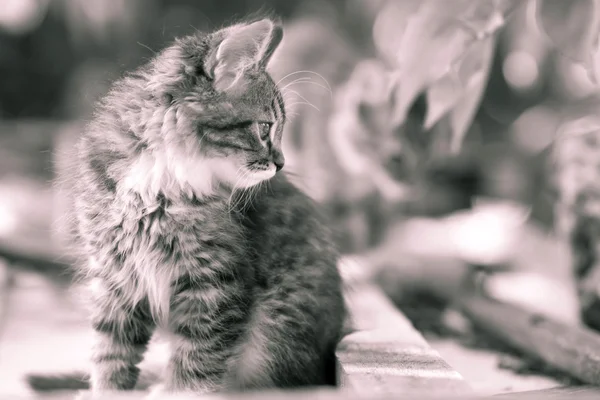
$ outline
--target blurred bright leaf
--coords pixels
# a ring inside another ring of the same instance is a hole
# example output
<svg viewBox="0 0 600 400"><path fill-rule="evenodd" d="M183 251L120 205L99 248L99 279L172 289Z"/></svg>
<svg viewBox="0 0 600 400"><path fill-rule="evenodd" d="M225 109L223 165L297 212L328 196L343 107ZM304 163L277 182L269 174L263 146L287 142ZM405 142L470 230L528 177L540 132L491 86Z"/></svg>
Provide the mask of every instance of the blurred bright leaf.
<svg viewBox="0 0 600 400"><path fill-rule="evenodd" d="M424 1L408 20L400 41L394 51L393 57L399 71L401 84L394 117L397 122L403 121L413 101L428 84L440 78L452 68L454 61L462 55L471 37L470 33L452 22L452 14L449 10L460 8L466 6L466 0L449 0L446 2ZM389 28L390 34L394 34L392 25ZM448 11L443 5L448 5Z"/></svg>
<svg viewBox="0 0 600 400"><path fill-rule="evenodd" d="M470 123L479 102L481 81L486 80L480 76L487 73L483 66L488 64L492 56L491 52L471 49L484 42L493 47L493 41L488 41L504 23L508 14L521 4L522 0L421 0L423 1L390 2L381 10L374 27L374 39L379 50L397 71L400 84L397 95L393 118L396 124L402 124L412 104L421 93L426 92L431 109L427 118L427 126L432 125L460 102L465 102L453 118L454 134L463 135L466 128Z"/></svg>
<svg viewBox="0 0 600 400"><path fill-rule="evenodd" d="M409 19L413 14L417 12L422 2L421 0L407 0L405 1L388 1L387 3L379 13L374 23L373 30L373 34L374 40L379 50L383 56L393 63L395 51L400 47L401 41Z"/></svg>
<svg viewBox="0 0 600 400"><path fill-rule="evenodd" d="M480 42L480 45L475 47L480 53L482 63L479 68L471 77L466 86L463 96L453 109L450 115L450 123L452 131L451 151L457 151L460 147L461 143L470 125L474 118L485 89L492 62L495 39L491 36L486 40ZM466 63L465 67L469 66Z"/></svg>
<svg viewBox="0 0 600 400"><path fill-rule="evenodd" d="M463 58L452 70L430 86L427 90L427 114L424 125L425 130L430 129L445 115L456 106L461 110L458 114L470 114L470 108L476 108L484 87L491 63L494 41L490 38L475 42L467 51ZM460 123L458 127L460 131L455 133L462 136L464 127ZM469 104L458 104L465 101ZM469 100L474 97L475 102ZM461 122L465 118L460 118ZM467 110L463 111L466 106Z"/></svg>
<svg viewBox="0 0 600 400"><path fill-rule="evenodd" d="M424 124L424 128L427 130L431 129L447 112L449 112L456 103L462 96L463 84L456 74L449 73L431 86L427 91L427 115Z"/></svg>
<svg viewBox="0 0 600 400"><path fill-rule="evenodd" d="M477 0L470 3L460 17L460 21L464 26L470 30L475 38L482 39L494 32L503 26L507 16L515 7L520 4L516 1L494 0L489 0L479 1Z"/></svg>

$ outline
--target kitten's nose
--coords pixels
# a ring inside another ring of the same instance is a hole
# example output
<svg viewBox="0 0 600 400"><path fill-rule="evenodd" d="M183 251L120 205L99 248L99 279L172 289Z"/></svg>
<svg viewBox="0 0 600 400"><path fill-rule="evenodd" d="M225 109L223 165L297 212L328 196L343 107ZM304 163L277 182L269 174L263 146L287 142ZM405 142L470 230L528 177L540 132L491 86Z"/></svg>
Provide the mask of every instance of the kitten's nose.
<svg viewBox="0 0 600 400"><path fill-rule="evenodd" d="M275 166L276 166L276 171L279 172L283 167L285 163L283 159L279 160L281 161L273 161Z"/></svg>
<svg viewBox="0 0 600 400"><path fill-rule="evenodd" d="M285 159L281 151L273 151L272 156L273 163L276 167L277 172L279 172L283 167L285 163Z"/></svg>

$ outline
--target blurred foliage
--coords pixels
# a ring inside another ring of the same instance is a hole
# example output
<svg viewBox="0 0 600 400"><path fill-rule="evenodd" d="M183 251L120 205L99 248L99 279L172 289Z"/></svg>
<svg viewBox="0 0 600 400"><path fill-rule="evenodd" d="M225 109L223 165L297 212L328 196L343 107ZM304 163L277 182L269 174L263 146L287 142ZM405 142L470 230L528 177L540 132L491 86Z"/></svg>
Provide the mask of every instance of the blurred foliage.
<svg viewBox="0 0 600 400"><path fill-rule="evenodd" d="M176 36L200 30L209 30L251 15L270 13L282 17L287 31L273 67L273 74L285 89L290 116L284 141L288 170L310 195L327 207L346 236L345 251L361 251L381 241L390 224L409 215L442 215L470 207L476 196L510 199L532 207L532 218L551 229L553 195L548 172L548 149L562 120L557 116L566 104L595 92L598 0L422 0L321 0L289 1L228 0L199 2L192 0L3 0L0 9L0 117L4 120L0 131L1 173L18 172L50 179L48 153L57 142L39 133L43 126L25 134L26 124L16 128L8 120L40 119L85 120L90 114L95 100L105 92L113 78L147 60ZM51 137L74 129L49 129Z"/></svg>
<svg viewBox="0 0 600 400"><path fill-rule="evenodd" d="M0 118L48 117L76 118L87 112L95 99L105 90L108 83L125 70L137 66L176 37L199 30L209 30L251 15L273 14L287 20L296 15L315 12L332 18L333 22L343 26L352 26L352 35L358 40L369 36L370 24L363 22L363 8L342 0L327 0L292 2L285 0L239 0L203 1L201 5L195 0L2 0L0 6L0 71L3 81L0 87Z"/></svg>

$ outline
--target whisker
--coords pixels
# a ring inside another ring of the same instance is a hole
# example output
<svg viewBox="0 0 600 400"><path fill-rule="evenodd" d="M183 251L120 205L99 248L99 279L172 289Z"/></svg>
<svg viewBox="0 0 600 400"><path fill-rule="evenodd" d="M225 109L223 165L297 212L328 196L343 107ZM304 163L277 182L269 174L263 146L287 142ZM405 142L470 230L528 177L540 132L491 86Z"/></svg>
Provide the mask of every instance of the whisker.
<svg viewBox="0 0 600 400"><path fill-rule="evenodd" d="M332 90L318 83L313 81L310 78L306 80L298 80L286 85L286 89L291 86L297 84L304 83L314 85L322 88L328 91L329 94L332 99L333 97L333 95Z"/></svg>
<svg viewBox="0 0 600 400"><path fill-rule="evenodd" d="M320 111L318 108L310 103L306 98L296 91L290 90L291 92L295 94L307 103L309 103L313 106L312 107Z"/></svg>
<svg viewBox="0 0 600 400"><path fill-rule="evenodd" d="M288 97L289 99L290 93L287 89L285 91L281 91L282 96L284 101L285 102Z"/></svg>
<svg viewBox="0 0 600 400"><path fill-rule="evenodd" d="M242 184L244 187L238 189L238 195L234 201L233 206L232 206L234 211L238 210L241 208L239 206L244 203L245 199L247 195L247 191L245 188L248 178L245 173L242 179Z"/></svg>
<svg viewBox="0 0 600 400"><path fill-rule="evenodd" d="M240 199L242 200L240 204L240 210L243 210L247 208L251 200L253 193L254 186L252 186L244 190L244 196ZM245 185L243 186L247 187L250 180L250 173L248 173L248 174Z"/></svg>
<svg viewBox="0 0 600 400"><path fill-rule="evenodd" d="M292 179L295 179L297 184L301 186L307 184L311 182L317 182L321 183L326 181L322 174L313 174L307 175L306 172L301 172L293 170L286 170L284 174Z"/></svg>
<svg viewBox="0 0 600 400"><path fill-rule="evenodd" d="M206 135L207 133L208 132L204 132L200 138L199 141L199 147L203 146L202 145L202 141Z"/></svg>
<svg viewBox="0 0 600 400"><path fill-rule="evenodd" d="M239 206L239 210L245 210L247 206L250 199L252 195L253 187L247 188L246 179L244 186L244 190L242 196L240 196Z"/></svg>
<svg viewBox="0 0 600 400"><path fill-rule="evenodd" d="M154 54L156 54L156 51L149 47L149 46L142 43L138 41L139 42L135 42L142 47L143 47L149 50Z"/></svg>
<svg viewBox="0 0 600 400"><path fill-rule="evenodd" d="M251 208L254 200L258 197L259 190L264 181L261 181L256 185L251 188L250 193L247 204L246 204L245 208Z"/></svg>
<svg viewBox="0 0 600 400"><path fill-rule="evenodd" d="M288 87L296 83L301 82L308 82L312 79L309 77L300 77L302 78L298 78L288 83L283 87L279 90L282 92L285 92Z"/></svg>
<svg viewBox="0 0 600 400"><path fill-rule="evenodd" d="M325 77L324 77L320 74L314 71L306 70L302 70L300 71L296 71L287 75L278 82L277 85L282 81L288 77L297 74L302 73L306 73L315 75L322 79L325 83L330 92L332 91L331 85L329 83Z"/></svg>
<svg viewBox="0 0 600 400"><path fill-rule="evenodd" d="M314 108L318 111L320 112L320 109L315 106L311 103L303 102L296 102L288 105L288 107L291 107L297 105L302 104L310 106Z"/></svg>
<svg viewBox="0 0 600 400"><path fill-rule="evenodd" d="M291 76L296 75L303 72L304 71L295 71L286 75L282 78L276 83L276 86L279 86L280 83L286 79Z"/></svg>
<svg viewBox="0 0 600 400"><path fill-rule="evenodd" d="M243 203L245 199L243 198L246 194L246 189L245 191L246 184L248 181L249 176L250 172L246 169L244 168L242 172L242 178L241 180L243 184L243 187L239 194L239 196L234 202L232 209L235 210L239 204Z"/></svg>
<svg viewBox="0 0 600 400"><path fill-rule="evenodd" d="M236 192L237 187L240 180L243 175L240 175L240 171L244 168L240 166L236 171L236 180L233 186L229 197L227 203L229 208L228 212L234 211L233 210L232 205L232 201Z"/></svg>
<svg viewBox="0 0 600 400"><path fill-rule="evenodd" d="M285 108L285 106L288 102L292 100L291 98L286 98L284 94L282 97L283 97L284 106Z"/></svg>
<svg viewBox="0 0 600 400"><path fill-rule="evenodd" d="M259 193L260 195L260 191L261 193L264 186L265 187L269 188L269 184L271 180L271 179L264 181L260 183L259 190L257 193L257 198Z"/></svg>

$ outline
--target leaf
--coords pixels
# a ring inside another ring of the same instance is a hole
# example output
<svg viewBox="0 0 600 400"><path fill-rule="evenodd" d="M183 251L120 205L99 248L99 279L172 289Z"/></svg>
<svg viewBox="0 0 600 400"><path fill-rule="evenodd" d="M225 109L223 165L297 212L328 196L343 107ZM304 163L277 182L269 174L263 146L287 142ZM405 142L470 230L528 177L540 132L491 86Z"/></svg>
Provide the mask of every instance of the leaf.
<svg viewBox="0 0 600 400"><path fill-rule="evenodd" d="M504 22L504 15L512 8L507 6L517 4L519 0L424 0L415 4L414 0L403 6L397 5L404 2L390 2L381 10L374 28L374 38L378 48L386 58L396 66L401 84L397 97L396 108L394 114L394 122L400 124L404 121L408 110L418 95L453 69L473 43L494 33Z"/></svg>
<svg viewBox="0 0 600 400"><path fill-rule="evenodd" d="M396 51L396 61L399 67L401 87L398 95L394 118L397 123L404 120L407 112L414 100L427 85L443 76L451 69L453 61L460 57L472 37L467 31L452 25L450 15L440 3L427 1L419 8L419 12L409 21L399 47ZM454 7L459 8L466 3L460 0L450 0L442 4L452 3Z"/></svg>
<svg viewBox="0 0 600 400"><path fill-rule="evenodd" d="M393 62L395 49L399 48L402 37L409 18L417 11L423 2L420 0L407 0L403 1L397 1L389 2L384 6L385 12L379 12L375 20L373 28L373 35L374 41L379 52L386 58Z"/></svg>
<svg viewBox="0 0 600 400"><path fill-rule="evenodd" d="M495 41L494 37L490 37L484 41L481 49L483 62L477 74L472 77L466 89L466 93L452 111L450 115L450 119L452 134L451 148L454 152L459 149L468 128L474 119L486 86L487 80L492 64L495 45Z"/></svg>
<svg viewBox="0 0 600 400"><path fill-rule="evenodd" d="M447 74L427 90L427 114L424 123L424 129L427 130L431 129L456 103L462 96L464 88L462 83L456 74Z"/></svg>
<svg viewBox="0 0 600 400"><path fill-rule="evenodd" d="M536 7L536 20L540 29L558 49L565 56L577 62L583 63L589 67L592 63L591 59L593 50L596 46L599 33L598 0L537 0Z"/></svg>
<svg viewBox="0 0 600 400"><path fill-rule="evenodd" d="M427 91L427 114L424 125L425 130L429 130L434 125L464 97L466 91L470 90L473 85L477 85L488 73L483 69L489 66L492 54L487 50L490 44L490 40L481 40L474 43L467 51L463 58L455 68L431 86Z"/></svg>
<svg viewBox="0 0 600 400"><path fill-rule="evenodd" d="M465 27L471 30L474 37L481 39L491 34L501 27L505 22L509 15L513 13L517 8L523 4L522 0L490 0L486 1L473 1L462 15L461 20Z"/></svg>

